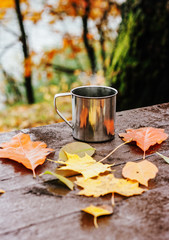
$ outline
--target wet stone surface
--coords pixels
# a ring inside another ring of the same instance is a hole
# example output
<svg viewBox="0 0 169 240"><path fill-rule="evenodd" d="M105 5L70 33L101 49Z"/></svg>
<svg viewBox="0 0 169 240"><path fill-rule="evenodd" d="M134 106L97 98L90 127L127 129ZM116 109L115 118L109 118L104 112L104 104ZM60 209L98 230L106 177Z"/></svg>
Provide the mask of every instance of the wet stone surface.
<svg viewBox="0 0 169 240"><path fill-rule="evenodd" d="M80 211L90 204L110 204L111 195L98 198L85 197L76 195L79 189L71 191L50 176L40 177L33 179L32 172L20 164L10 160L0 159L0 189L4 189L6 193L0 196L0 240L31 239L56 239L63 240L67 239L88 240L94 239L117 240L126 240L130 239L135 240L165 240L169 239L169 229L168 225L169 219L169 165L162 159L153 152L158 151L169 157L169 139L168 139L160 145L156 145L147 152L147 159L155 164L159 170L157 177L153 180L149 180L149 190L141 195L127 198L115 194L115 206L113 216L100 217L98 220L99 229L96 229L93 224L93 217ZM165 132L169 134L169 103L158 105L125 111L117 113L116 122L116 134L114 140L105 143L91 144L96 150L95 159L98 160L107 155L113 149L123 141L118 137L118 133L123 132L129 128L136 128L150 126L164 128ZM55 149L55 153L50 155L51 159L57 160L59 151L65 144L75 141L72 137L71 130L65 123L61 123L29 129L23 129L22 132L30 134L32 140L47 142L48 147ZM128 161L138 161L142 159L143 152L133 144L128 144L119 149L104 162L107 163L114 163L115 177L121 177L121 171L124 165ZM56 166L54 163L47 161L41 166L37 167L36 172L37 176L46 170L54 170ZM14 131L0 134L0 143L8 141L19 131Z"/></svg>

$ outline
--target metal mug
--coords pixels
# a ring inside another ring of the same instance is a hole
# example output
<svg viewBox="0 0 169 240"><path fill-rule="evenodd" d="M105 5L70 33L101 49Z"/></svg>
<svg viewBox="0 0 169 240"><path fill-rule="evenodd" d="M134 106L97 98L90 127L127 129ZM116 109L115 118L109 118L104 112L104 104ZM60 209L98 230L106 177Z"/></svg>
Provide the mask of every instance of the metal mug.
<svg viewBox="0 0 169 240"><path fill-rule="evenodd" d="M114 127L116 108L116 100L117 90L113 88L105 86L94 86L86 86L78 87L73 89L68 93L59 93L54 96L54 103L55 109L59 116L72 128L73 136L76 140L87 142L102 142L114 139L114 135L115 131ZM72 124L68 121L65 118L58 109L56 101L57 98L72 95Z"/></svg>

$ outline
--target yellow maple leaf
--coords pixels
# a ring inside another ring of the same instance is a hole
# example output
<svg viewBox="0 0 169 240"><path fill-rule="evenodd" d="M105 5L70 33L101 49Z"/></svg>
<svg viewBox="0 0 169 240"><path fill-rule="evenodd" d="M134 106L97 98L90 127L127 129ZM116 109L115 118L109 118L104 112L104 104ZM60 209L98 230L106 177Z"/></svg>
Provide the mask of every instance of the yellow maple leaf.
<svg viewBox="0 0 169 240"><path fill-rule="evenodd" d="M83 211L94 216L94 224L96 228L98 228L97 219L97 217L105 215L109 215L113 213L113 207L111 206L106 205L102 205L98 206L91 205L81 210Z"/></svg>
<svg viewBox="0 0 169 240"><path fill-rule="evenodd" d="M133 180L135 180L142 184L143 185L148 186L148 181L151 179L155 178L156 175L158 171L158 168L152 163L146 160L136 163L134 162L127 162L122 171L123 178L124 177Z"/></svg>
<svg viewBox="0 0 169 240"><path fill-rule="evenodd" d="M107 171L111 171L111 166L113 165L103 164L99 162L95 162L97 161L95 160L87 154L83 157L82 158L80 157L76 154L72 154L66 153L68 159L65 163L65 161L60 161L60 160L57 162L67 166L62 166L58 169L63 170L72 170L76 172L81 173L84 177L86 179L91 178L97 176L101 173L103 173Z"/></svg>
<svg viewBox="0 0 169 240"><path fill-rule="evenodd" d="M79 195L92 196L97 197L105 195L109 193L117 193L121 195L129 197L130 196L134 195L138 195L142 193L146 190L139 187L139 183L135 181L127 180L125 179L115 178L113 174L109 174L104 176L99 176L95 179L86 179L83 177L78 177L75 183L79 186L83 188L78 194Z"/></svg>

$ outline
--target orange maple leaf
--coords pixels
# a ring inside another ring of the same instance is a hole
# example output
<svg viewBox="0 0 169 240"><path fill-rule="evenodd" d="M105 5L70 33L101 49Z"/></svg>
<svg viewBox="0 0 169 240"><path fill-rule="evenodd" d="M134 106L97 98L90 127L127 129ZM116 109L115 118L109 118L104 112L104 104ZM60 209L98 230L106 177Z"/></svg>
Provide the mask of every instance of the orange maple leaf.
<svg viewBox="0 0 169 240"><path fill-rule="evenodd" d="M35 142L31 141L29 134L26 134L20 133L16 135L8 142L7 142L0 144L1 149L0 150L0 158L7 158L18 162L23 164L26 168L31 169L33 172L33 176L36 177L35 172L35 168L39 165L43 164L47 155L54 151L54 150L50 148L46 148L47 146L44 142L38 141Z"/></svg>
<svg viewBox="0 0 169 240"><path fill-rule="evenodd" d="M124 141L128 141L131 139L133 140L131 141L136 141L137 146L141 148L144 152L144 154L143 158L145 158L145 154L146 150L148 150L150 146L155 145L156 143L160 144L161 143L165 140L166 140L168 136L169 135L164 132L164 129L158 128L146 127L142 127L144 128L134 129L127 129L126 132L128 133L120 133L119 136L122 137Z"/></svg>

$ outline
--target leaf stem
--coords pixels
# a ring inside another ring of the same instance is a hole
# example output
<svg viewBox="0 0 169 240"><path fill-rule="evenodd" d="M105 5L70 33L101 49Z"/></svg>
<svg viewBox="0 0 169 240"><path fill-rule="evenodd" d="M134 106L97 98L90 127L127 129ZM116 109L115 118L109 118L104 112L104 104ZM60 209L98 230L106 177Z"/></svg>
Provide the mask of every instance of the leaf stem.
<svg viewBox="0 0 169 240"><path fill-rule="evenodd" d="M35 170L33 168L33 178L36 178Z"/></svg>
<svg viewBox="0 0 169 240"><path fill-rule="evenodd" d="M99 161L100 162L104 161L105 160L111 155L119 148L124 145L131 142L133 140L131 139L119 145L106 156Z"/></svg>
<svg viewBox="0 0 169 240"><path fill-rule="evenodd" d="M57 161L47 158L47 160L53 162L57 163Z"/></svg>
<svg viewBox="0 0 169 240"><path fill-rule="evenodd" d="M94 225L97 229L98 228L97 219L96 215L95 217L94 215Z"/></svg>
<svg viewBox="0 0 169 240"><path fill-rule="evenodd" d="M115 203L114 196L114 192L112 193L111 202L111 203L114 208Z"/></svg>
<svg viewBox="0 0 169 240"><path fill-rule="evenodd" d="M145 159L145 152L144 150L143 159L144 161Z"/></svg>

